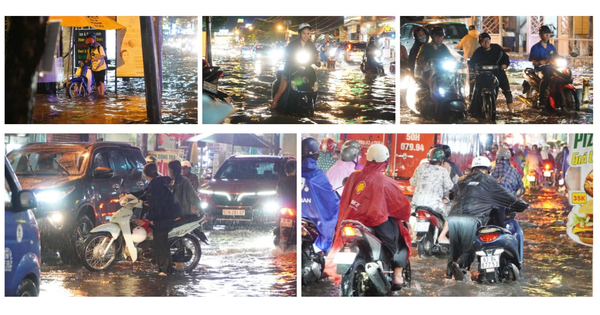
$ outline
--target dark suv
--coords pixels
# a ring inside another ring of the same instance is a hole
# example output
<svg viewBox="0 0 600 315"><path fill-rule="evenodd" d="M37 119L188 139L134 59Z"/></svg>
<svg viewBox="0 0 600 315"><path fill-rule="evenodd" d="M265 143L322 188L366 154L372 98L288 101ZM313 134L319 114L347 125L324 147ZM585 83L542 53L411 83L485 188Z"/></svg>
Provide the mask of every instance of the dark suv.
<svg viewBox="0 0 600 315"><path fill-rule="evenodd" d="M107 142L90 143L32 143L10 152L7 157L23 188L34 191L37 199L38 205L34 213L40 228L43 249L54 249L59 251L63 261L69 263L78 263L80 250L85 237L94 226L107 220L119 207L118 203L120 186L123 181L123 191L137 191L143 189L146 184L141 175L145 161L141 150L127 143Z"/></svg>
<svg viewBox="0 0 600 315"><path fill-rule="evenodd" d="M232 156L221 166L209 183L203 185L200 190L201 206L211 219L213 224L231 224L239 223L252 224L275 223L276 213L281 208L277 200L276 191L278 180L285 175L285 164L290 160L295 160L295 157L271 156Z"/></svg>

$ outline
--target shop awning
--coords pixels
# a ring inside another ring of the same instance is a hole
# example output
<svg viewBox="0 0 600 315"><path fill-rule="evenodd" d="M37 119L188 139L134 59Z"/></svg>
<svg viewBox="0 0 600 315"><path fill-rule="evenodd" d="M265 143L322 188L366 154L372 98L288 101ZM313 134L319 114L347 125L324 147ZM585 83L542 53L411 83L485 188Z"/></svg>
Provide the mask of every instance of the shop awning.
<svg viewBox="0 0 600 315"><path fill-rule="evenodd" d="M95 29L102 30L124 29L125 27L118 23L113 19L107 16L50 16L48 20L49 22L52 21L60 20L62 26L69 27L91 27Z"/></svg>
<svg viewBox="0 0 600 315"><path fill-rule="evenodd" d="M247 147L264 148L277 149L278 147L256 135L252 134L201 134L190 138L186 141L191 142L196 142L201 141L205 142L222 143L238 146Z"/></svg>

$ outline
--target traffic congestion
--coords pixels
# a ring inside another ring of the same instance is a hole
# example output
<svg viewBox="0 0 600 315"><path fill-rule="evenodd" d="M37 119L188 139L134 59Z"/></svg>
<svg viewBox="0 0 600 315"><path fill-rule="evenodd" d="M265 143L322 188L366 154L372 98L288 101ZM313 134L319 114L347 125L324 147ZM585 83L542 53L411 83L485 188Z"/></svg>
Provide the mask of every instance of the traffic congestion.
<svg viewBox="0 0 600 315"><path fill-rule="evenodd" d="M295 135L277 134L168 134L34 134L10 135L5 160L5 230L6 296L292 296L296 295L295 208L296 184Z"/></svg>
<svg viewBox="0 0 600 315"><path fill-rule="evenodd" d="M304 134L302 142L302 296L590 296L592 292L593 192L592 134L514 134Z"/></svg>

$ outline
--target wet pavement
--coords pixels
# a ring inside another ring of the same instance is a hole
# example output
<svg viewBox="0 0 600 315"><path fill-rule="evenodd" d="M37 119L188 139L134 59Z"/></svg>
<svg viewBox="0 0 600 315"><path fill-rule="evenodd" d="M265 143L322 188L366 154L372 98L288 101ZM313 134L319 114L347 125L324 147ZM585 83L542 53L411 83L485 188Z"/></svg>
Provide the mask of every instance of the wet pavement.
<svg viewBox="0 0 600 315"><path fill-rule="evenodd" d="M44 297L61 296L206 296L222 297L245 296L296 296L296 252L283 253L273 245L272 231L264 229L259 231L253 230L213 231L207 234L210 246L202 244L202 256L198 266L192 273L176 275L159 276L156 271L156 266L147 261L132 263L128 261L118 262L108 272L94 273L82 267L71 267L55 263L48 259L42 258L41 290L40 295Z"/></svg>
<svg viewBox="0 0 600 315"><path fill-rule="evenodd" d="M146 109L144 78L117 79L118 93L115 94L114 71L107 71L105 97L100 96L95 90L87 97L76 97L69 99L64 88L59 90L56 95L37 94L33 117L34 123L51 124L66 124L70 123L81 124L111 124L148 123ZM198 70L198 58L197 53L182 50L169 46L167 39L163 48L163 83L162 106L162 123L184 123L197 124L198 118Z"/></svg>
<svg viewBox="0 0 600 315"><path fill-rule="evenodd" d="M389 124L395 122L395 75L389 73L389 65L384 65L386 76L366 75L361 72L358 64L341 63L337 65L335 70L318 69L317 73L319 89L314 117L308 118L287 116L270 109L272 84L276 78L277 63L270 60L243 58L237 55L214 56L213 64L223 69L225 73L219 81L219 88L223 89L232 97L236 111L230 116L226 122L233 123L277 123L281 124L304 123L328 124L383 123Z"/></svg>
<svg viewBox="0 0 600 315"><path fill-rule="evenodd" d="M524 232L524 277L518 281L492 285L470 281L460 282L445 279L447 256L419 258L416 247L412 249L411 261L413 282L411 287L394 293L395 296L592 296L592 248L577 244L566 235L566 222L570 207L565 196L557 193L555 189L543 189L539 191L527 192L523 199L530 203L530 208L517 215L517 219ZM339 296L339 287L334 285L331 280L327 279L302 288L302 296ZM470 269L476 271L476 260Z"/></svg>

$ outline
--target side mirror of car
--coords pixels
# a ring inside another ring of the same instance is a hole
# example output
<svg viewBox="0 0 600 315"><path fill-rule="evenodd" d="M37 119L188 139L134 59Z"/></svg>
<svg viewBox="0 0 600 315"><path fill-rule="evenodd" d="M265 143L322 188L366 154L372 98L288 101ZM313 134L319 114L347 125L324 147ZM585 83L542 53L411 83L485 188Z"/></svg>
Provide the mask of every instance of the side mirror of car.
<svg viewBox="0 0 600 315"><path fill-rule="evenodd" d="M98 179L108 179L113 177L114 175L114 173L112 169L105 167L96 167L98 168L94 169L92 177Z"/></svg>
<svg viewBox="0 0 600 315"><path fill-rule="evenodd" d="M37 202L35 196L33 192L29 190L23 190L19 192L19 194L20 210L23 211L35 208L37 207Z"/></svg>

